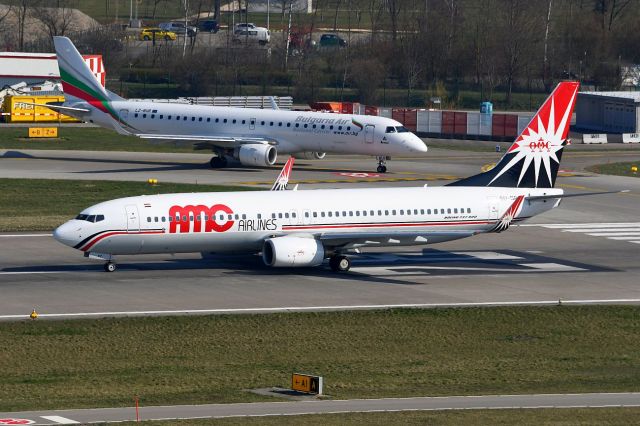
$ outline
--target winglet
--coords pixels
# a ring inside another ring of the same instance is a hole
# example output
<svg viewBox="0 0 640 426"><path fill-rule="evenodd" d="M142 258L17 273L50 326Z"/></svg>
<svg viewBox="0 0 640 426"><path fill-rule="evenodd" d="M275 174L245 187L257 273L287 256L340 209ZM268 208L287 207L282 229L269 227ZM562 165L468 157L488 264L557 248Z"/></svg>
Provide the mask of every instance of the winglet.
<svg viewBox="0 0 640 426"><path fill-rule="evenodd" d="M295 159L291 155L283 167L278 177L275 181L270 191L279 191L286 190L289 179Z"/></svg>
<svg viewBox="0 0 640 426"><path fill-rule="evenodd" d="M271 104L271 108L274 110L278 110L280 109L276 102L274 97L272 96L270 96L269 99Z"/></svg>

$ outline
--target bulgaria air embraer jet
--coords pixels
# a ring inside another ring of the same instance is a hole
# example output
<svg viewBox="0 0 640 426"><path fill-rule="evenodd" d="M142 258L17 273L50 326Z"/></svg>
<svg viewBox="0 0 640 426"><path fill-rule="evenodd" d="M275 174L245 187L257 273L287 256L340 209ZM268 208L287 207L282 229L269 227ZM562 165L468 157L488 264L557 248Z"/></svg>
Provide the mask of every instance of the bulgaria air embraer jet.
<svg viewBox="0 0 640 426"><path fill-rule="evenodd" d="M278 110L274 101L272 110L128 101L104 89L97 81L71 41L65 37L53 37L65 98L64 105L47 105L52 108L86 121L114 130L121 134L132 135L147 139L176 140L186 141L214 150L218 155L211 160L212 167L223 167L231 160L235 160L246 166L269 166L274 164L278 153L311 159L322 159L326 153L343 154L358 154L378 157L378 172L386 172L386 159L391 156L420 154L428 151L425 143L395 120L374 116L338 114Z"/></svg>
<svg viewBox="0 0 640 426"><path fill-rule="evenodd" d="M523 132L493 169L443 187L426 188L350 189L172 194L131 197L104 202L85 209L79 216L56 229L53 236L60 242L84 252L87 257L105 260L106 271L114 271L113 255L194 252L213 253L232 252L261 253L265 264L274 267L300 267L321 265L326 257L332 269L346 272L352 263L346 254L363 247L371 247L431 244L468 237L481 233L505 231L511 223L527 219L556 207L564 196L562 189L554 188L562 151L566 143L570 120L579 84L574 81L559 84Z"/></svg>

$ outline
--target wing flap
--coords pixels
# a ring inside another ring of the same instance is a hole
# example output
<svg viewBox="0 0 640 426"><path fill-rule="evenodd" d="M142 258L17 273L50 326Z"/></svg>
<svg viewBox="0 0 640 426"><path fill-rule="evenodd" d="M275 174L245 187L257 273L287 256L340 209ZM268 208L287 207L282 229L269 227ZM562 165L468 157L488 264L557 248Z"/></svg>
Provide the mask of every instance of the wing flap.
<svg viewBox="0 0 640 426"><path fill-rule="evenodd" d="M478 233L477 231L423 231L419 232L359 232L337 233L324 233L317 236L326 246L357 247L367 246L403 244L427 244L453 240L472 236Z"/></svg>

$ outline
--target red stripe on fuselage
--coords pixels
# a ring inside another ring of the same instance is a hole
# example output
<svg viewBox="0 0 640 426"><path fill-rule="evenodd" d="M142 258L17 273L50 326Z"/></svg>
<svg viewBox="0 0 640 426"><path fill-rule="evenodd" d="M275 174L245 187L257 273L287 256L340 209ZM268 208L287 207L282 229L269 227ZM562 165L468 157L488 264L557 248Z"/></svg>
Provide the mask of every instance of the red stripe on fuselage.
<svg viewBox="0 0 640 426"><path fill-rule="evenodd" d="M90 248L103 239L106 238L117 235L136 235L159 234L164 234L164 231L139 231L135 232L117 231L109 232L97 236L89 242L82 248L80 250L84 251L88 251Z"/></svg>
<svg viewBox="0 0 640 426"><path fill-rule="evenodd" d="M374 228L378 227L382 228L397 227L442 226L461 225L485 225L494 223L494 221L470 221L468 222L434 222L412 223L390 223L368 224L347 224L325 225L284 225L282 229L285 230L299 230L322 229L338 229L361 228Z"/></svg>

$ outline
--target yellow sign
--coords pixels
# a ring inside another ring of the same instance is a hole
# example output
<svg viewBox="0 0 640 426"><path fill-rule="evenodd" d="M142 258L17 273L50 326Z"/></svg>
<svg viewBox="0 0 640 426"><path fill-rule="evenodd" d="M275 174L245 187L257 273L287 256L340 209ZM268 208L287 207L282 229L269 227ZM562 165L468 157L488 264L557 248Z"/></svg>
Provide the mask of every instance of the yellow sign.
<svg viewBox="0 0 640 426"><path fill-rule="evenodd" d="M58 138L58 127L51 127L49 128L29 128L29 135L28 133L29 138Z"/></svg>
<svg viewBox="0 0 640 426"><path fill-rule="evenodd" d="M322 394L322 377L303 374L294 373L292 376L292 389L296 391L315 394Z"/></svg>

